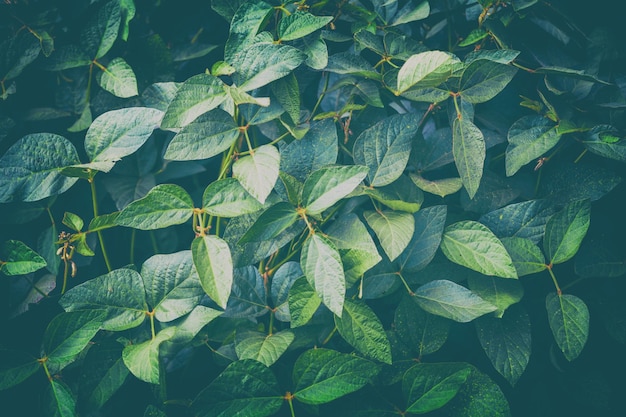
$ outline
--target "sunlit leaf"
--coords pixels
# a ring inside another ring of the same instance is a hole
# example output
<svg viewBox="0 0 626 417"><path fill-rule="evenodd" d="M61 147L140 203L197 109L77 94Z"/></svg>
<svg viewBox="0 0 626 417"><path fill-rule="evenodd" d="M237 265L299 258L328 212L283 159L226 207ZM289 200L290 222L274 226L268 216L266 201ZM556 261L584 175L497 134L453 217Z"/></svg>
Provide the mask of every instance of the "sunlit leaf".
<svg viewBox="0 0 626 417"><path fill-rule="evenodd" d="M402 380L402 390L407 400L407 412L411 413L422 414L441 408L455 396L468 377L471 372L471 368L467 364L457 363L422 363L414 366L405 373Z"/></svg>
<svg viewBox="0 0 626 417"><path fill-rule="evenodd" d="M402 66L398 74L397 83L397 90L400 95L410 89L430 87L436 87L448 79L451 75L454 69L455 65L459 62L457 58L450 54L440 51L427 51L411 56Z"/></svg>
<svg viewBox="0 0 626 417"><path fill-rule="evenodd" d="M544 249L550 264L555 264L562 263L572 258L578 250L586 234L590 224L590 217L591 205L589 200L579 200L568 204L563 209L552 216L546 226L546 230L544 240Z"/></svg>
<svg viewBox="0 0 626 417"><path fill-rule="evenodd" d="M510 128L508 134L508 140L509 144L506 151L506 172L507 176L512 176L522 167L532 161L544 155L558 143L561 136L558 131L554 122L544 117L538 116L524 116L513 124Z"/></svg>
<svg viewBox="0 0 626 417"><path fill-rule="evenodd" d="M227 178L210 183L203 193L203 208L209 215L221 217L236 217L245 214L253 213L261 210L263 206L243 188L239 181L233 178Z"/></svg>
<svg viewBox="0 0 626 417"><path fill-rule="evenodd" d="M579 298L573 295L567 294L561 294L549 293L546 298L546 307L548 315L549 324L557 344L569 362L578 357L582 351L586 343L589 332L589 312L585 303Z"/></svg>
<svg viewBox="0 0 626 417"><path fill-rule="evenodd" d="M313 234L306 241L303 247L300 261L303 272L307 279L310 285L314 288L324 304L334 313L339 316L342 315L346 285L342 262L338 251L329 239L318 234Z"/></svg>
<svg viewBox="0 0 626 417"><path fill-rule="evenodd" d="M341 199L345 197L357 187L365 177L368 171L366 167L356 165L351 166L335 166L322 168L313 172L306 180L303 186L302 195L302 204L305 209L307 214L315 215L320 214L325 210L329 208Z"/></svg>
<svg viewBox="0 0 626 417"><path fill-rule="evenodd" d="M427 284L421 286L415 292L416 301L423 309L430 313L459 322L468 322L485 314L495 311L497 307L483 299L466 288L450 281L444 280L434 280Z"/></svg>
<svg viewBox="0 0 626 417"><path fill-rule="evenodd" d="M262 204L263 204L271 192L278 177L280 161L280 155L277 149L271 145L263 145L253 150L249 155L239 158L233 165L233 177L238 179L243 187Z"/></svg>
<svg viewBox="0 0 626 417"><path fill-rule="evenodd" d="M315 16L310 13L298 11L298 12L285 16L279 21L278 28L278 38L282 41L291 41L308 35L323 27L333 20L333 16Z"/></svg>
<svg viewBox="0 0 626 417"><path fill-rule="evenodd" d="M407 247L413 236L415 224L415 219L413 214L394 211L383 211L379 212L371 211L366 211L364 216L368 224L374 231L380 242L383 249L391 261L395 260Z"/></svg>
<svg viewBox="0 0 626 417"><path fill-rule="evenodd" d="M153 384L158 384L160 375L159 354L159 345L172 337L176 329L172 326L161 331L153 338L144 342L136 344L130 344L124 348L122 355L123 361L126 366L134 376L143 381Z"/></svg>
<svg viewBox="0 0 626 417"><path fill-rule="evenodd" d="M464 186L469 195L470 199L474 197L479 187L483 173L483 169L486 152L486 147L483 134L472 122L466 118L456 118L453 122L453 152L455 164L459 173Z"/></svg>
<svg viewBox="0 0 626 417"><path fill-rule="evenodd" d="M230 250L227 243L219 237L210 235L198 237L193 240L191 249L192 251L193 262L199 276L202 287L212 300L216 302L220 307L225 308L230 294L233 280L233 265Z"/></svg>
<svg viewBox="0 0 626 417"><path fill-rule="evenodd" d="M235 344L235 349L239 359L253 359L258 361L269 367L275 363L282 355L293 341L295 336L290 330L284 330L279 332L270 334L243 332L245 333L237 333L237 338Z"/></svg>
<svg viewBox="0 0 626 417"><path fill-rule="evenodd" d="M301 277L295 281L289 291L288 302L292 328L304 325L310 320L318 309L322 302L322 300L313 287L310 285L305 277Z"/></svg>
<svg viewBox="0 0 626 417"><path fill-rule="evenodd" d="M183 83L176 92L175 96L167 108L161 126L164 128L177 128L186 126L201 115L217 107L226 99L226 95L223 82L219 79L213 76L205 74L199 74L190 78Z"/></svg>
<svg viewBox="0 0 626 417"><path fill-rule="evenodd" d="M139 95L138 94L137 81L134 71L126 61L121 58L116 58L109 62L106 66L97 76L97 83L105 90L120 98L127 98Z"/></svg>
<svg viewBox="0 0 626 417"><path fill-rule="evenodd" d="M27 246L23 242L15 240L9 240L0 244L0 271L6 275L22 275L37 271L42 268L46 267L47 263L45 259Z"/></svg>
<svg viewBox="0 0 626 417"><path fill-rule="evenodd" d="M146 196L129 204L119 215L115 222L119 225L144 230L150 230L164 228L170 226L184 223L192 216L194 206L190 196L182 187L172 184L161 184L151 189Z"/></svg>

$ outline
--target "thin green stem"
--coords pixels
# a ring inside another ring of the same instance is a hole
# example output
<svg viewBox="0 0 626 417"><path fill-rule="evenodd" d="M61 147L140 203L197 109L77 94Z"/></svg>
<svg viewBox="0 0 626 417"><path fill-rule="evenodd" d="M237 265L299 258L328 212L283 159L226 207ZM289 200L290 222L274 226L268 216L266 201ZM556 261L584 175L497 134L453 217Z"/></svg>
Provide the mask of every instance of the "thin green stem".
<svg viewBox="0 0 626 417"><path fill-rule="evenodd" d="M293 404L293 396L291 395L290 394L287 398L287 402L288 402L291 414L291 417L295 417L295 412Z"/></svg>
<svg viewBox="0 0 626 417"><path fill-rule="evenodd" d="M53 379L53 378L47 366L47 357L43 358L38 361L41 363L45 373L49 381L52 381Z"/></svg>
<svg viewBox="0 0 626 417"><path fill-rule="evenodd" d="M275 316L273 311L272 310L270 314L270 318L269 327L268 336L270 336L273 334L274 322L274 316Z"/></svg>
<svg viewBox="0 0 626 417"><path fill-rule="evenodd" d="M329 83L329 78L330 78L328 74L325 74L325 79L323 88L321 93L311 113L308 121L315 116L315 114L322 101L325 96Z"/></svg>
<svg viewBox="0 0 626 417"><path fill-rule="evenodd" d="M153 250L154 253L159 253L158 243L156 239L155 235L153 231L149 231L151 232L149 234Z"/></svg>
<svg viewBox="0 0 626 417"><path fill-rule="evenodd" d="M322 343L322 345L326 345L332 338L337 331L337 327L335 326L331 332L329 334L324 340Z"/></svg>
<svg viewBox="0 0 626 417"><path fill-rule="evenodd" d="M148 313L148 314L150 318L152 340L154 340L156 336L155 326L154 311L152 311Z"/></svg>
<svg viewBox="0 0 626 417"><path fill-rule="evenodd" d="M551 277L556 289L558 295L560 296L562 293L562 291L554 274L552 269L552 265L550 264L547 269L550 274Z"/></svg>
<svg viewBox="0 0 626 417"><path fill-rule="evenodd" d="M65 293L67 284L67 280L69 269L69 261L64 259L64 268L63 283L61 291L62 296Z"/></svg>
<svg viewBox="0 0 626 417"><path fill-rule="evenodd" d="M130 246L130 263L133 264L135 263L135 249L136 233L136 229L132 229L131 233Z"/></svg>
<svg viewBox="0 0 626 417"><path fill-rule="evenodd" d="M405 279L399 271L397 274L407 290L410 296L414 296L415 294L410 287Z"/></svg>
<svg viewBox="0 0 626 417"><path fill-rule="evenodd" d="M102 253L108 272L111 272L112 270L111 264L106 250L102 233L99 229L97 233ZM96 190L94 178L90 178L89 180L91 191L92 196L93 214L94 218L98 217L98 207Z"/></svg>

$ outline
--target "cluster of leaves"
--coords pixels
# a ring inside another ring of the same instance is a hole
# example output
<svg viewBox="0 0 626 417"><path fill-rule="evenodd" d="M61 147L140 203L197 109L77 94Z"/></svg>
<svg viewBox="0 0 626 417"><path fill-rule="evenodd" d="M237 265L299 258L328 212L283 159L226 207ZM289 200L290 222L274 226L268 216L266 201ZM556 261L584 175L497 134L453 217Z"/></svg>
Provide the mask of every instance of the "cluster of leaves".
<svg viewBox="0 0 626 417"><path fill-rule="evenodd" d="M613 207L626 163L626 74L614 71L625 61L606 28L584 31L554 6L537 0L328 0L324 1L212 0L210 7L162 1L102 0L93 2L7 2L0 11L0 147L1 279L4 339L0 344L0 389L10 403L48 415L242 416L321 415L385 416L415 414L460 417L623 412L613 386L626 334L620 277L626 273L623 232ZM40 400L29 404L34 389Z"/></svg>

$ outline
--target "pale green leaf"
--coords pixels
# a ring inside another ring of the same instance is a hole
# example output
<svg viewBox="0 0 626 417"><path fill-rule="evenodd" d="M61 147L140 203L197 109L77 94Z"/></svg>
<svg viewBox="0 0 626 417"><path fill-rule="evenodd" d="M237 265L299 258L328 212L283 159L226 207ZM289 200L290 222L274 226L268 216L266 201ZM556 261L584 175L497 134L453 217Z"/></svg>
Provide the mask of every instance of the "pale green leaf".
<svg viewBox="0 0 626 417"><path fill-rule="evenodd" d="M434 180L428 180L418 174L410 174L411 180L423 191L442 197L453 194L460 190L463 185L461 178L449 178Z"/></svg>
<svg viewBox="0 0 626 417"><path fill-rule="evenodd" d="M274 146L270 145L263 145L251 151L250 155L245 156L237 160L233 165L233 177L238 179L242 186L254 197L262 204L263 204L271 192L278 178L280 161L280 154Z"/></svg>
<svg viewBox="0 0 626 417"><path fill-rule="evenodd" d="M312 286L310 285L305 277L301 277L295 281L289 291L288 302L292 328L298 327L307 324L322 303L322 301L320 297Z"/></svg>
<svg viewBox="0 0 626 417"><path fill-rule="evenodd" d="M495 311L497 307L483 299L466 288L450 281L444 280L434 280L418 288L415 292L416 300L420 307L430 313L459 322L469 322L485 314Z"/></svg>
<svg viewBox="0 0 626 417"><path fill-rule="evenodd" d="M619 131L613 127L608 125L601 125L593 127L587 134L586 137L582 142L588 150L596 154L604 157L624 162L626 161L626 140L619 135Z"/></svg>
<svg viewBox="0 0 626 417"><path fill-rule="evenodd" d="M209 215L221 217L236 217L245 214L254 213L264 208L254 197L243 188L239 181L233 178L226 178L212 183L205 189L203 196L203 208Z"/></svg>
<svg viewBox="0 0 626 417"><path fill-rule="evenodd" d="M548 221L546 228L544 239L544 249L550 264L557 264L562 263L572 258L577 252L586 234L590 224L591 204L589 200L579 200L567 204L563 209L552 216Z"/></svg>
<svg viewBox="0 0 626 417"><path fill-rule="evenodd" d="M568 361L572 361L578 357L582 351L586 343L589 332L589 312L585 303L579 298L574 295L566 294L561 295L553 293L549 293L546 298L546 307L548 315L549 324L557 344L565 356Z"/></svg>
<svg viewBox="0 0 626 417"><path fill-rule="evenodd" d="M405 373L402 379L402 390L407 400L407 413L423 414L436 410L442 407L452 399L458 392L467 379L471 372L469 365L461 363L422 363L414 366Z"/></svg>
<svg viewBox="0 0 626 417"><path fill-rule="evenodd" d="M73 394L67 385L61 381L54 379L50 379L50 384L44 391L42 402L42 408L46 410L45 412L47 416L54 417L74 417L78 416L76 408L76 401Z"/></svg>
<svg viewBox="0 0 626 417"><path fill-rule="evenodd" d="M290 41L304 37L325 26L333 20L333 16L316 16L310 13L301 11L297 11L297 12L283 17L279 22L277 30L278 37L280 41Z"/></svg>
<svg viewBox="0 0 626 417"><path fill-rule="evenodd" d="M199 276L202 287L212 300L216 302L221 308L226 308L232 285L233 279L233 265L230 250L226 242L217 236L203 236L195 239L192 243L192 251L193 261Z"/></svg>
<svg viewBox="0 0 626 417"><path fill-rule="evenodd" d="M226 99L227 95L224 89L224 84L219 78L206 74L198 74L186 80L178 89L175 96L168 106L162 122L162 127L167 129L183 127L189 124L199 116L217 107Z"/></svg>
<svg viewBox="0 0 626 417"><path fill-rule="evenodd" d="M483 134L479 128L466 118L455 118L453 122L453 153L455 164L459 173L464 186L469 195L470 199L474 197L479 187L483 173L483 169L486 153L486 147Z"/></svg>
<svg viewBox="0 0 626 417"><path fill-rule="evenodd" d="M170 327L161 331L153 338L144 342L135 344L130 344L125 347L122 353L122 357L123 361L126 366L134 376L143 381L153 384L158 384L160 375L159 350L159 346L165 341L171 338L176 331L175 327Z"/></svg>
<svg viewBox="0 0 626 417"><path fill-rule="evenodd" d="M399 71L397 78L397 91L399 95L410 89L432 87L436 87L448 79L452 74L455 67L459 62L458 58L451 54L440 51L428 51L416 54L410 57L402 66Z"/></svg>
<svg viewBox="0 0 626 417"><path fill-rule="evenodd" d="M370 227L372 228L379 240L383 249L391 261L395 260L406 248L413 237L415 224L415 220L413 214L394 211L366 211L364 214L365 219Z"/></svg>
<svg viewBox="0 0 626 417"><path fill-rule="evenodd" d="M491 275L506 278L517 278L517 273L510 256L502 243L486 226L474 221L461 221L446 227L441 244L442 251L447 258L456 263L486 275Z"/></svg>
<svg viewBox="0 0 626 417"><path fill-rule="evenodd" d="M2 243L0 247L0 271L6 275L23 275L31 273L47 266L47 261L22 242L15 240L9 240Z"/></svg>
<svg viewBox="0 0 626 417"><path fill-rule="evenodd" d="M295 336L293 332L289 330L282 330L282 331L268 335L256 332L249 332L237 333L235 343L235 350L239 359L254 359L269 367L275 363L283 354L293 341Z"/></svg>
<svg viewBox="0 0 626 417"><path fill-rule="evenodd" d="M241 6L235 12L230 22L229 36L225 46L224 55L224 60L231 64L236 53L253 44L257 34L261 29L268 15L274 11L273 6L261 0L255 0L242 2ZM223 5L218 7L223 10ZM213 1L211 6L215 7Z"/></svg>
<svg viewBox="0 0 626 417"><path fill-rule="evenodd" d="M339 254L337 250L329 239L318 234L312 234L305 242L302 249L300 262L303 272L307 279L310 285L314 288L324 304L336 315L341 316L343 308L346 285L342 262Z"/></svg>
<svg viewBox="0 0 626 417"><path fill-rule="evenodd" d="M509 237L500 239L510 255L516 270L519 277L543 271L547 268L544 255L539 247L529 239L517 237Z"/></svg>
<svg viewBox="0 0 626 417"><path fill-rule="evenodd" d="M506 176L513 176L520 168L543 155L553 148L559 141L560 135L554 122L544 117L535 115L533 116L525 116L518 120L509 128L508 137L509 144L506 150Z"/></svg>
<svg viewBox="0 0 626 417"><path fill-rule="evenodd" d="M482 275L477 275L473 274L467 278L468 286L472 292L476 294L486 301L497 307L494 316L500 318L510 306L521 301L524 294L524 290L519 280L514 280Z"/></svg>
<svg viewBox="0 0 626 417"><path fill-rule="evenodd" d="M119 215L115 221L119 225L144 230L153 230L184 223L192 216L194 207L190 196L182 187L172 184L161 184L151 189L146 196L129 204Z"/></svg>
<svg viewBox="0 0 626 417"><path fill-rule="evenodd" d="M120 58L115 58L108 63L100 73L99 71L96 79L99 85L105 90L120 98L130 98L138 95L137 81L134 71L124 59Z"/></svg>
<svg viewBox="0 0 626 417"><path fill-rule="evenodd" d="M424 195L421 191L405 174L389 185L378 188L362 187L363 192L372 198L393 210L402 211L410 213L415 213L420 209L424 200Z"/></svg>
<svg viewBox="0 0 626 417"><path fill-rule="evenodd" d="M350 166L332 166L319 169L310 174L304 183L302 193L302 206L306 209L306 213L312 215L320 214L353 191L363 180L367 174L368 168L357 165Z"/></svg>

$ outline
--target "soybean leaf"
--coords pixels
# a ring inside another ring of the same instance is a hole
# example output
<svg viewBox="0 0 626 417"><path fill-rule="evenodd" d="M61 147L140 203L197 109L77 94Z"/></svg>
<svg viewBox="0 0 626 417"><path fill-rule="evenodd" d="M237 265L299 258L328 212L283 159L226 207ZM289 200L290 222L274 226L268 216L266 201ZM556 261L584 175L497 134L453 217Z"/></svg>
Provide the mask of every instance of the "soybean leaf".
<svg viewBox="0 0 626 417"><path fill-rule="evenodd" d="M289 45L257 43L240 50L233 58L230 62L237 70L234 76L238 87L244 91L251 91L257 89L283 77L289 74L296 68L302 64L306 58L305 54L299 50Z"/></svg>
<svg viewBox="0 0 626 417"><path fill-rule="evenodd" d="M517 278L517 273L510 256L502 243L486 226L474 221L461 221L446 227L441 244L442 251L447 258L456 263L486 275L491 275L506 278Z"/></svg>
<svg viewBox="0 0 626 417"><path fill-rule="evenodd" d="M422 363L414 366L405 373L402 379L402 390L407 400L407 407L406 412L410 413L423 414L439 409L455 397L462 385L464 384L471 372L469 365L461 363Z"/></svg>
<svg viewBox="0 0 626 417"><path fill-rule="evenodd" d="M468 365L472 370L466 381L458 392L454 399L449 402L442 411L447 414L462 417L471 417L475 416L488 417L510 417L511 415L507 399L498 385L491 380L488 376L478 371L475 367Z"/></svg>
<svg viewBox="0 0 626 417"><path fill-rule="evenodd" d="M342 262L339 254L333 243L327 238L318 234L312 234L305 242L302 249L300 262L303 272L309 283L315 290L329 310L338 316L342 315L346 285Z"/></svg>
<svg viewBox="0 0 626 417"><path fill-rule="evenodd" d="M61 174L63 168L80 163L77 151L70 141L59 135L48 133L37 133L24 136L8 149L0 159L0 203L37 201L47 197L60 194L66 191L76 182L78 178L69 178Z"/></svg>
<svg viewBox="0 0 626 417"><path fill-rule="evenodd" d="M328 57L328 63L325 70L336 74L346 74L359 76L370 79L380 79L380 75L369 62L359 55L348 52L344 52L335 54Z"/></svg>
<svg viewBox="0 0 626 417"><path fill-rule="evenodd" d="M482 216L479 221L490 229L500 238L513 237L526 238L537 244L542 240L545 230L545 226L549 218L554 212L554 208L545 200L531 200L523 202L512 204L488 213Z"/></svg>
<svg viewBox="0 0 626 417"><path fill-rule="evenodd" d="M502 91L513 78L518 70L514 66L499 63L491 60L480 59L474 61L466 67L461 76L459 87L460 93L463 99L471 103L482 103L490 100Z"/></svg>
<svg viewBox="0 0 626 417"><path fill-rule="evenodd" d="M182 187L172 184L160 184L150 190L146 196L129 204L119 215L115 221L119 225L144 230L153 230L184 223L192 216L194 207L192 199L189 195Z"/></svg>
<svg viewBox="0 0 626 417"><path fill-rule="evenodd" d="M340 335L350 344L365 356L379 361L391 365L392 361L391 347L382 324L374 312L367 304L350 300L346 300L344 304L343 312L341 317L335 315L335 324Z"/></svg>
<svg viewBox="0 0 626 417"><path fill-rule="evenodd" d="M62 313L54 318L49 324L46 329L43 340L43 350L48 359L47 365L51 373L56 373L74 361L100 329L103 323L105 316L105 311L101 310L87 310Z"/></svg>
<svg viewBox="0 0 626 417"><path fill-rule="evenodd" d="M363 358L326 349L312 349L304 352L296 361L293 368L294 396L297 400L306 404L324 404L358 390L364 386L378 373L380 368L373 363Z"/></svg>
<svg viewBox="0 0 626 417"><path fill-rule="evenodd" d="M279 41L290 41L304 37L325 26L333 20L333 16L316 16L306 12L298 11L288 16L284 16L279 22L277 29L277 33Z"/></svg>
<svg viewBox="0 0 626 417"><path fill-rule="evenodd" d="M209 323L224 313L224 312L200 305L196 305L190 313L174 323L175 334L160 347L162 355L167 355L171 348L176 354L186 344L190 343L197 334Z"/></svg>
<svg viewBox="0 0 626 417"><path fill-rule="evenodd" d="M212 182L205 190L203 194L203 208L209 215L221 217L234 217L259 211L263 206L245 190L239 182L233 178L224 178L224 179Z"/></svg>
<svg viewBox="0 0 626 417"><path fill-rule="evenodd" d="M390 26L395 26L420 20L422 20L428 17L430 13L430 6L427 1L423 1L416 6L414 0L411 0L406 3L404 7L396 13L393 19L390 23Z"/></svg>
<svg viewBox="0 0 626 417"><path fill-rule="evenodd" d="M251 359L244 359L232 363L207 387L199 393L192 403L192 408L198 417L226 417L230 416L253 417L263 417L275 414L281 408L283 401L279 385L273 373L263 364Z"/></svg>
<svg viewBox="0 0 626 417"><path fill-rule="evenodd" d="M102 57L110 50L118 36L119 29L121 21L121 8L119 0L110 0L97 4L97 8L87 21L84 26L79 38L82 47L94 60Z"/></svg>
<svg viewBox="0 0 626 417"><path fill-rule="evenodd" d="M188 250L164 255L155 255L147 259L142 266L141 272L148 304L159 321L166 322L176 319L192 311L199 302L204 292L201 287L199 277L193 263L191 251Z"/></svg>
<svg viewBox="0 0 626 417"><path fill-rule="evenodd" d="M236 11L230 21L230 25L229 36L225 46L224 55L225 61L232 63L234 55L239 51L254 43L254 39L261 28L267 17L274 9L271 5L261 0L250 1L242 2L240 7ZM224 8L220 6L220 11Z"/></svg>
<svg viewBox="0 0 626 417"><path fill-rule="evenodd" d="M420 357L433 353L439 350L447 340L450 328L451 321L436 315L430 314L420 308L415 297L405 295L399 303L394 315L394 326L400 339Z"/></svg>
<svg viewBox="0 0 626 417"><path fill-rule="evenodd" d="M292 328L298 327L307 324L319 307L322 301L320 297L312 286L310 285L305 277L301 277L295 281L289 291L288 302Z"/></svg>
<svg viewBox="0 0 626 417"><path fill-rule="evenodd" d="M482 49L472 51L467 54L464 59L465 63L468 65L474 61L479 59L493 61L502 64L510 64L513 60L519 56L520 52L515 50L505 49L496 49L492 50Z"/></svg>
<svg viewBox="0 0 626 417"><path fill-rule="evenodd" d="M587 73L583 70L574 70L574 69L556 66L544 66L535 69L534 71L539 74L558 75L566 77L570 77L579 80L588 81L592 82L607 85L611 84L602 80L591 74Z"/></svg>
<svg viewBox="0 0 626 417"><path fill-rule="evenodd" d="M406 113L386 118L362 132L355 141L353 151L355 163L369 167L368 180L371 186L378 187L390 184L401 176L408 162L413 138L419 125L420 115L413 113Z"/></svg>
<svg viewBox="0 0 626 417"><path fill-rule="evenodd" d="M22 242L15 240L8 240L0 245L0 271L7 275L24 275L38 270L47 266L46 260Z"/></svg>
<svg viewBox="0 0 626 417"><path fill-rule="evenodd" d="M54 52L43 64L41 69L48 71L60 71L73 68L89 66L92 62L88 54L80 46L72 44L62 45L57 48L56 46Z"/></svg>
<svg viewBox="0 0 626 417"><path fill-rule="evenodd" d="M88 227L89 232L95 232L111 228L117 226L116 220L120 212L112 212L114 213L104 214L96 217L91 220Z"/></svg>
<svg viewBox="0 0 626 417"><path fill-rule="evenodd" d="M239 359L254 359L269 367L275 363L283 354L293 341L295 336L293 332L289 330L284 330L269 335L256 332L249 332L237 333L235 343L235 349Z"/></svg>
<svg viewBox="0 0 626 417"><path fill-rule="evenodd" d="M543 116L525 116L518 120L509 128L508 137L509 144L506 150L506 176L513 176L519 169L528 163L540 157L551 149L558 143L561 136L554 122L544 117Z"/></svg>
<svg viewBox="0 0 626 417"><path fill-rule="evenodd" d="M263 278L259 272L258 267L250 266L235 269L231 294L225 311L222 317L247 318L253 318L261 316L269 312L266 290Z"/></svg>
<svg viewBox="0 0 626 417"><path fill-rule="evenodd" d="M510 255L516 270L519 277L543 271L548 267L545 262L545 258L539 247L529 239L517 237L508 237L501 240L507 251Z"/></svg>
<svg viewBox="0 0 626 417"><path fill-rule="evenodd" d="M250 242L258 242L270 240L278 236L296 222L298 218L298 214L295 208L290 203L284 202L280 202L265 210L258 218L255 222L241 238L237 244L244 244Z"/></svg>
<svg viewBox="0 0 626 417"><path fill-rule="evenodd" d="M144 320L148 311L144 286L140 275L136 271L124 268L111 271L110 273L100 276L73 287L64 294L58 302L67 312L83 310L106 310L106 317L102 326L102 330L117 331L129 329L140 325Z"/></svg>
<svg viewBox="0 0 626 417"><path fill-rule="evenodd" d="M199 237L193 240L191 250L194 265L199 276L202 287L212 300L216 302L220 307L225 308L230 294L233 280L233 265L230 250L227 243L217 236L208 235Z"/></svg>
<svg viewBox="0 0 626 417"><path fill-rule="evenodd" d="M173 336L176 330L175 327L169 327L159 332L154 338L138 344L130 344L123 349L122 356L123 362L134 376L143 381L153 384L158 384L160 375L159 350L159 346Z"/></svg>
<svg viewBox="0 0 626 417"><path fill-rule="evenodd" d="M96 118L90 126L85 137L85 149L87 154L92 162L118 161L124 157L135 153L148 139L152 133L159 125L164 113L159 110L145 107L131 107L122 109L109 111Z"/></svg>
<svg viewBox="0 0 626 417"><path fill-rule="evenodd" d="M46 410L46 415L53 417L75 417L78 415L76 409L76 402L73 394L67 385L61 381L55 379L51 379L50 384L44 391L42 402L42 408Z"/></svg>
<svg viewBox="0 0 626 417"><path fill-rule="evenodd" d="M35 373L41 366L36 358L23 351L0 349L0 391L4 390L19 384Z"/></svg>
<svg viewBox="0 0 626 417"><path fill-rule="evenodd" d="M129 374L128 368L124 365L122 357L123 346L119 342L111 340L104 340L90 347L85 358L83 372L80 379L79 397L84 397L84 403L90 409L99 409L116 393L126 380Z"/></svg>
<svg viewBox="0 0 626 417"><path fill-rule="evenodd" d="M589 312L585 303L579 298L573 295L567 294L561 294L549 293L546 298L546 307L548 315L549 324L557 344L569 362L578 357L582 351L586 343L589 332Z"/></svg>
<svg viewBox="0 0 626 417"><path fill-rule="evenodd" d="M404 211L410 213L415 213L420 209L424 200L424 196L420 189L403 174L391 184L379 188L363 187L363 192L393 210Z"/></svg>
<svg viewBox="0 0 626 417"><path fill-rule="evenodd" d="M451 76L455 66L459 63L458 59L451 54L440 51L428 51L416 54L410 57L402 66L399 71L397 78L397 94L402 94L410 89L430 87L436 87L445 81Z"/></svg>
<svg viewBox="0 0 626 417"><path fill-rule="evenodd" d="M575 260L575 270L576 274L584 278L618 277L626 273L626 264L618 249L612 245L611 240L601 239L587 239L582 245Z"/></svg>
<svg viewBox="0 0 626 417"><path fill-rule="evenodd" d="M619 136L619 132L613 127L608 125L601 125L593 127L587 134L586 137L582 142L588 150L596 154L604 157L614 159L622 162L626 161L626 140L622 137Z"/></svg>
<svg viewBox="0 0 626 417"><path fill-rule="evenodd" d="M21 31L14 36L0 43L0 53L2 56L2 60L0 63L0 78L4 83L20 75L24 69L34 61L39 55L41 48L37 38L27 31ZM4 94L5 88L2 89Z"/></svg>
<svg viewBox="0 0 626 417"><path fill-rule="evenodd" d="M338 250L342 261L346 282L348 287L355 283L368 270L380 262L381 258L374 242L362 221L352 212L337 219L326 231L328 237Z"/></svg>
<svg viewBox="0 0 626 417"><path fill-rule="evenodd" d="M468 278L468 285L472 292L476 294L486 301L496 306L497 310L493 314L500 319L508 307L518 302L522 299L524 292L523 288L519 280L512 280L495 277L491 277L479 275L470 275Z"/></svg>
<svg viewBox="0 0 626 417"><path fill-rule="evenodd" d="M447 206L442 205L425 208L419 211L413 215L414 219L414 232L407 246L398 259L402 271L416 271L422 269L432 261L441 242L447 214Z"/></svg>
<svg viewBox="0 0 626 417"><path fill-rule="evenodd" d="M470 199L474 197L479 187L483 173L483 169L486 152L486 148L483 133L474 125L472 121L464 117L460 119L456 118L453 122L453 153L455 164L459 173L464 186L469 195Z"/></svg>
<svg viewBox="0 0 626 417"><path fill-rule="evenodd" d="M292 287L298 278L303 277L303 273L298 262L289 261L278 268L272 278L270 291L275 316L279 321L290 322L291 318L289 304L289 294Z"/></svg>
<svg viewBox="0 0 626 417"><path fill-rule="evenodd" d="M416 300L420 307L430 313L459 322L468 322L487 313L495 311L497 307L483 299L466 288L448 280L434 280L418 288L415 292Z"/></svg>
<svg viewBox="0 0 626 417"><path fill-rule="evenodd" d="M544 239L544 249L550 264L555 264L562 263L570 259L576 254L589 227L590 219L591 204L589 200L579 200L567 204L563 209L552 216L547 224Z"/></svg>
<svg viewBox="0 0 626 417"><path fill-rule="evenodd" d="M276 99L271 102L279 104L278 108L287 113L294 125L300 121L301 101L298 81L294 73L292 73L272 83L270 87L272 94ZM254 117L252 117L247 120L253 121Z"/></svg>
<svg viewBox="0 0 626 417"><path fill-rule="evenodd" d="M368 168L363 166L355 165L351 166L332 166L319 169L310 174L303 185L302 196L302 206L306 209L306 213L314 216L320 214L353 191L361 182L367 174Z"/></svg>
<svg viewBox="0 0 626 417"><path fill-rule="evenodd" d="M393 211L383 211L379 212L371 211L365 211L364 216L369 226L372 228L379 240L383 249L391 261L395 260L406 248L414 235L415 219L413 215L408 213Z"/></svg>
<svg viewBox="0 0 626 417"><path fill-rule="evenodd" d="M182 161L207 159L221 153L229 148L239 136L240 133L238 127L231 116L223 110L219 109L214 109L206 113L202 114L196 119L181 129L169 143L164 156L165 159Z"/></svg>
<svg viewBox="0 0 626 417"><path fill-rule="evenodd" d="M413 182L422 190L429 193L437 195L443 198L448 195L454 194L462 188L463 184L462 180L459 178L448 178L436 180L429 180L418 174L411 174L410 177Z"/></svg>
<svg viewBox="0 0 626 417"><path fill-rule="evenodd" d="M217 107L226 99L226 95L223 82L216 77L205 74L198 74L186 80L178 89L175 96L168 106L161 125L164 128L179 128L187 125L204 113L205 113Z"/></svg>
<svg viewBox="0 0 626 417"><path fill-rule="evenodd" d="M120 58L115 58L105 66L101 73L99 72L96 79L99 85L105 90L120 98L130 98L138 95L137 81L134 71L124 59Z"/></svg>
<svg viewBox="0 0 626 417"><path fill-rule="evenodd" d="M475 323L478 339L487 356L496 370L513 386L524 372L529 361L531 353L531 324L528 314L521 308L510 308L501 318L487 316L476 319Z"/></svg>
<svg viewBox="0 0 626 417"><path fill-rule="evenodd" d="M182 83L172 82L161 82L159 83L153 83L144 90L141 95L141 99L145 106L157 109L165 112L170 104L174 99L179 88Z"/></svg>
<svg viewBox="0 0 626 417"><path fill-rule="evenodd" d="M243 187L262 204L263 204L271 192L278 177L280 161L280 155L277 149L271 145L263 145L251 151L250 154L239 159L232 165L233 177L238 179Z"/></svg>

